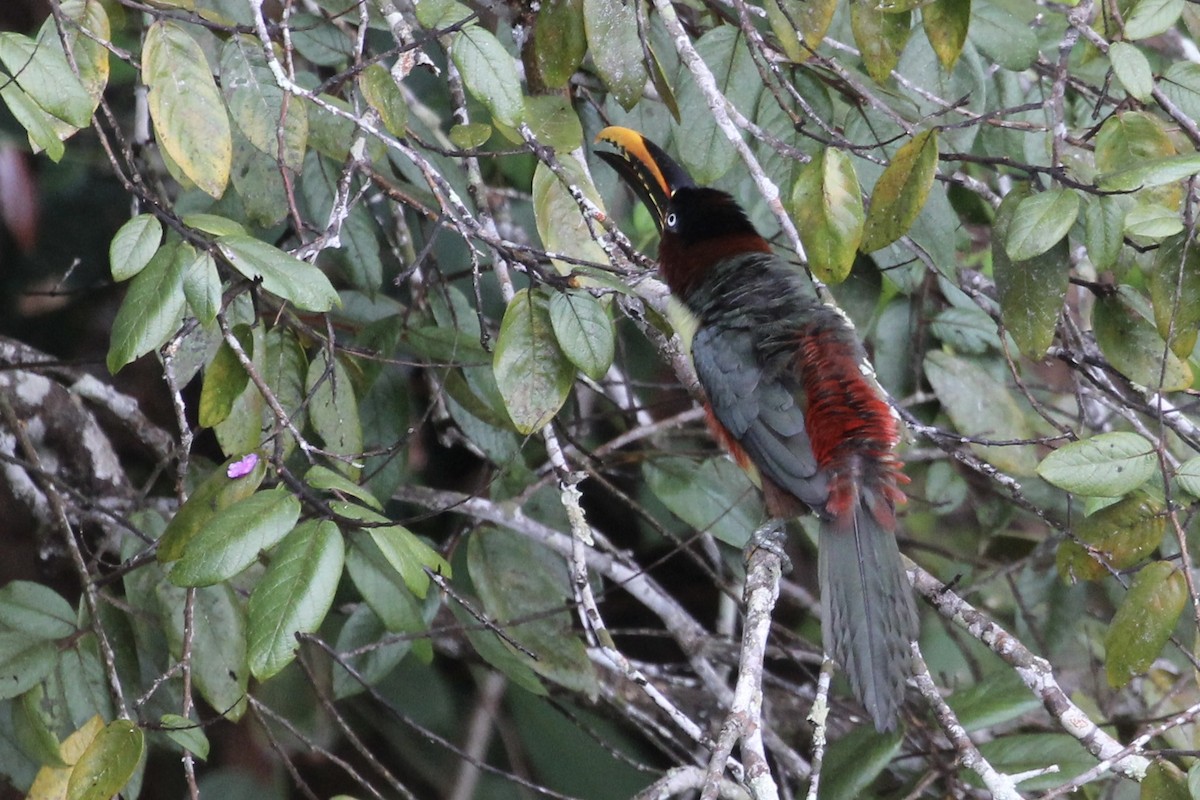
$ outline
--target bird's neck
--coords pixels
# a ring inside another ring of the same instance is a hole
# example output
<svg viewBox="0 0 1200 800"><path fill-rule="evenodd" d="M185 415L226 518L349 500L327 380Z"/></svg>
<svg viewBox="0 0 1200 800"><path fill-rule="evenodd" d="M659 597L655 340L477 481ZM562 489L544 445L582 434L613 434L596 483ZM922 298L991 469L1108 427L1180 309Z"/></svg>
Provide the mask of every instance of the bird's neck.
<svg viewBox="0 0 1200 800"><path fill-rule="evenodd" d="M672 293L686 302L711 274L716 264L738 256L771 252L769 245L760 235L751 232L707 238L687 243L677 236L665 235L660 244L659 260L661 273Z"/></svg>

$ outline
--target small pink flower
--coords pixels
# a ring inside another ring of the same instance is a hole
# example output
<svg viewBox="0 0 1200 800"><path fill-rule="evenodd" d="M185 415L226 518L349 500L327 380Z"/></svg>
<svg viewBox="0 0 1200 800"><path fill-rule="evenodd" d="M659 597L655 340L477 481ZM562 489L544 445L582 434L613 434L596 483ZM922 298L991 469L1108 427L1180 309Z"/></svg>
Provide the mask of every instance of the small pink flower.
<svg viewBox="0 0 1200 800"><path fill-rule="evenodd" d="M244 477L253 471L258 461L258 455L254 453L250 453L237 461L230 464L227 470L227 477L234 479Z"/></svg>

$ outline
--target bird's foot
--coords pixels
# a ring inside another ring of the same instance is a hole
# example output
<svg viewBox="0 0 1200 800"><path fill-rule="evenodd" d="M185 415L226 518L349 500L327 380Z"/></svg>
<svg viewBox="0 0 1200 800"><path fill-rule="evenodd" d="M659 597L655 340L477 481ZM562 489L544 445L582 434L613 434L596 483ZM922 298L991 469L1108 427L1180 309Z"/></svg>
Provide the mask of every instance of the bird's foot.
<svg viewBox="0 0 1200 800"><path fill-rule="evenodd" d="M782 571L786 574L792 570L792 564L785 551L786 533L786 525L784 521L779 519L770 519L753 532L745 548L745 557L748 561L750 557L756 550L762 549L780 557Z"/></svg>

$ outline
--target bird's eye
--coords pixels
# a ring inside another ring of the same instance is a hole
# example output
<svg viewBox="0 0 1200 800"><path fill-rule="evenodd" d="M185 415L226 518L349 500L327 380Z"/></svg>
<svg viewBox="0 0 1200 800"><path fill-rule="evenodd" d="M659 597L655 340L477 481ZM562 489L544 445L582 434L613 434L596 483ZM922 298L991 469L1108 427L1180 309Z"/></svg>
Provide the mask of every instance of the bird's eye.
<svg viewBox="0 0 1200 800"><path fill-rule="evenodd" d="M676 213L672 212L666 216L665 223L666 227L672 229L676 227L678 219Z"/></svg>

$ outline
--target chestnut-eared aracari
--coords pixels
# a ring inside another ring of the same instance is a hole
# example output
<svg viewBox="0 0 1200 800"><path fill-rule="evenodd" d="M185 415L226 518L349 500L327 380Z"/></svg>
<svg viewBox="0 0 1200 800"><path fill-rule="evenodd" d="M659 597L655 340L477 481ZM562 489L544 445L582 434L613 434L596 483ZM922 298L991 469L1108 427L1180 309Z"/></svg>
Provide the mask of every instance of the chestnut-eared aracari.
<svg viewBox="0 0 1200 800"><path fill-rule="evenodd" d="M825 648L846 672L853 691L881 732L895 727L911 665L911 643L917 633L916 609L895 538L897 504L905 500L900 486L907 482L895 452L899 437L897 417L884 398L853 327L839 310L818 300L802 273L777 256L729 193L696 185L685 169L644 136L627 128L607 127L596 138L618 148L598 155L617 170L647 205L660 230L659 267L668 287L698 320L691 350L696 372L706 395L710 427L740 465L757 472L769 515L784 520L810 509L819 519L818 564Z"/></svg>

